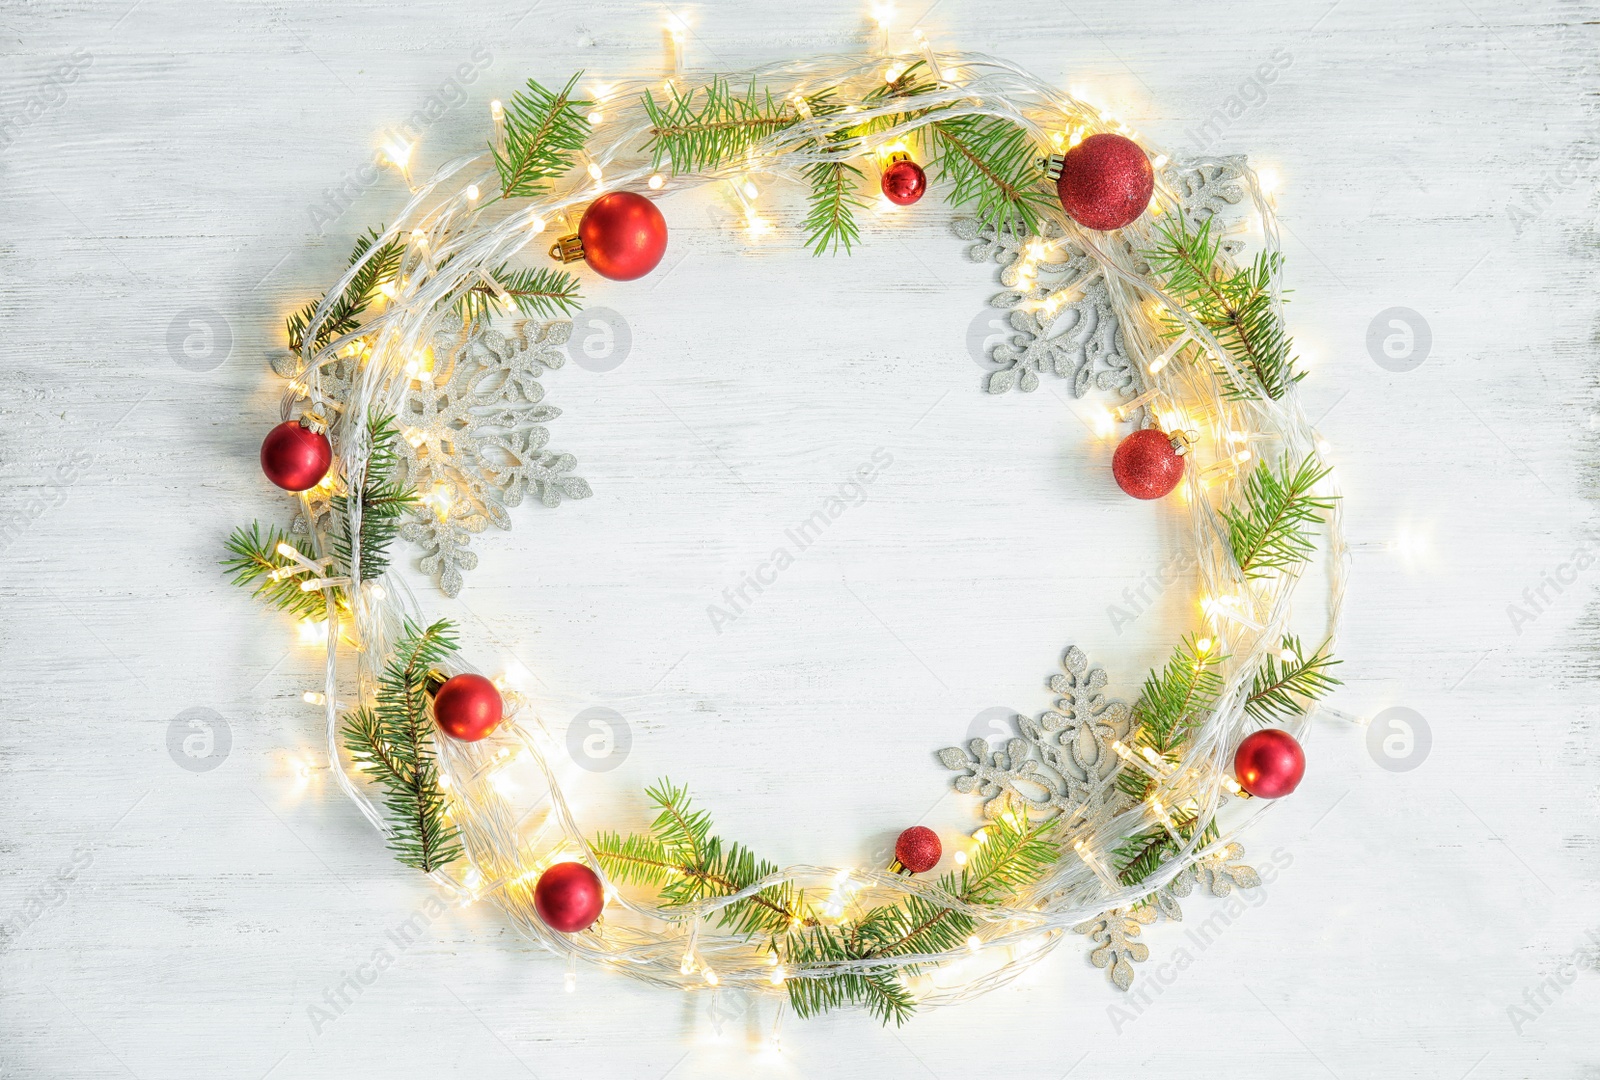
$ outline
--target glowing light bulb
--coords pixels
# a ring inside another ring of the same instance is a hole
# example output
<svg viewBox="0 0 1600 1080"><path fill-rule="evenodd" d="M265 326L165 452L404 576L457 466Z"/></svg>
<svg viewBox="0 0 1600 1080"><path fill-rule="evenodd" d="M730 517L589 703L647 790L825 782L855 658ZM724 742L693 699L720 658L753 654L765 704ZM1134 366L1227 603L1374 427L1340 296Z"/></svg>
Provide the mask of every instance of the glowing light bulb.
<svg viewBox="0 0 1600 1080"><path fill-rule="evenodd" d="M475 184L471 184L466 188L465 192L467 199L471 202L477 201L480 196L479 187Z"/></svg>
<svg viewBox="0 0 1600 1080"><path fill-rule="evenodd" d="M968 854L964 851L955 851L953 859L957 866L963 866L967 864L968 860Z"/></svg>
<svg viewBox="0 0 1600 1080"><path fill-rule="evenodd" d="M652 190L660 190L664 184L664 177L658 173L652 175L647 182L647 186Z"/></svg>
<svg viewBox="0 0 1600 1080"><path fill-rule="evenodd" d="M982 946L982 942L978 935L972 934L966 939L966 943L970 950L975 953L981 950Z"/></svg>
<svg viewBox="0 0 1600 1080"><path fill-rule="evenodd" d="M597 181L601 180L603 176L603 171L601 167L598 163L592 162L587 166L587 172L590 177Z"/></svg>
<svg viewBox="0 0 1600 1080"><path fill-rule="evenodd" d="M602 111L596 110L590 112L587 116L588 123L591 125L598 125L603 121L604 115Z"/></svg>
<svg viewBox="0 0 1600 1080"><path fill-rule="evenodd" d="M542 217L535 215L530 221L529 226L530 232L535 235L543 232L547 224Z"/></svg>
<svg viewBox="0 0 1600 1080"><path fill-rule="evenodd" d="M569 971L564 974L564 991L567 993L574 993L576 989L576 973Z"/></svg>
<svg viewBox="0 0 1600 1080"><path fill-rule="evenodd" d="M400 141L389 142L383 149L385 153L394 165L402 170L406 169L411 155L415 147L415 143Z"/></svg>
<svg viewBox="0 0 1600 1080"><path fill-rule="evenodd" d="M491 101L489 106L492 118L497 121L501 120L504 112L503 104L500 100L496 99Z"/></svg>

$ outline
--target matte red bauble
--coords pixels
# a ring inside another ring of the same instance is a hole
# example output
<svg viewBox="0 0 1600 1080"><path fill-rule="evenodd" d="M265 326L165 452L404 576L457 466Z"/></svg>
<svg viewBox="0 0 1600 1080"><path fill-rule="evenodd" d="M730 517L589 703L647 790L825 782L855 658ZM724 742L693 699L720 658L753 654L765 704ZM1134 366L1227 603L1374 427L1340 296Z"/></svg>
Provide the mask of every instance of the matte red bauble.
<svg viewBox="0 0 1600 1080"><path fill-rule="evenodd" d="M534 890L535 907L542 920L553 929L565 933L577 933L593 925L600 918L605 902L603 887L597 875L586 865L574 862L563 862L551 866L540 875Z"/></svg>
<svg viewBox="0 0 1600 1080"><path fill-rule="evenodd" d="M324 433L311 430L297 421L285 421L272 429L263 441L260 452L261 467L269 480L280 488L294 492L305 491L317 485L326 475L332 463L332 446Z"/></svg>
<svg viewBox="0 0 1600 1080"><path fill-rule="evenodd" d="M942 853L942 844L937 834L925 826L913 826L903 831L896 840L895 851L896 861L906 870L912 873L921 873L932 869L940 860Z"/></svg>
<svg viewBox="0 0 1600 1080"><path fill-rule="evenodd" d="M465 673L449 678L434 694L434 718L439 727L449 735L461 741L478 741L490 734L503 718L503 702L499 691L489 679L477 674Z"/></svg>
<svg viewBox="0 0 1600 1080"><path fill-rule="evenodd" d="M922 198L927 188L927 177L923 168L907 156L896 155L896 159L883 172L880 184L882 192L890 202L902 206L914 204Z"/></svg>
<svg viewBox="0 0 1600 1080"><path fill-rule="evenodd" d="M1251 734L1242 742L1235 755L1234 770L1239 784L1253 796L1270 799L1280 798L1294 792L1304 775L1306 762L1304 751L1294 737L1282 729L1266 729Z"/></svg>
<svg viewBox="0 0 1600 1080"><path fill-rule="evenodd" d="M603 195L590 204L580 221L578 232L585 261L600 275L616 280L633 280L647 274L659 264L666 249L667 229L664 217L649 199L631 192L619 191Z"/></svg>
<svg viewBox="0 0 1600 1080"><path fill-rule="evenodd" d="M1113 133L1091 135L1065 153L1057 184L1058 194L1064 209L1079 224L1091 229L1105 231L1121 228L1137 219L1146 209L1153 193L1154 171L1146 154L1134 141Z"/></svg>
<svg viewBox="0 0 1600 1080"><path fill-rule="evenodd" d="M1113 455L1112 466L1115 479L1124 492L1136 498L1147 500L1164 497L1178 485L1184 475L1185 459L1171 437L1158 429L1150 428L1134 432L1122 440Z"/></svg>

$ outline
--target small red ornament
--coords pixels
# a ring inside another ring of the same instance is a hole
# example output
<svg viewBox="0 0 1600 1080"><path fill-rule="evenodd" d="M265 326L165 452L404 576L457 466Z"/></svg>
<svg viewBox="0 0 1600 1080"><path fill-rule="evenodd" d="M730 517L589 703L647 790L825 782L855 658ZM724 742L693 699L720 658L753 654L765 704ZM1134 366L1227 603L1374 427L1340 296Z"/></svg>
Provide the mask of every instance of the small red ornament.
<svg viewBox="0 0 1600 1080"><path fill-rule="evenodd" d="M1270 799L1280 798L1293 792L1304 776L1306 761L1303 749L1294 737L1282 729L1266 729L1253 733L1245 738L1236 752L1234 770L1239 783L1250 795Z"/></svg>
<svg viewBox="0 0 1600 1080"><path fill-rule="evenodd" d="M633 192L618 191L602 195L591 203L581 218L577 232L561 238L550 249L551 256L567 263L582 258L598 273L613 280L632 280L644 276L658 265L666 251L667 229L664 217L651 200Z"/></svg>
<svg viewBox="0 0 1600 1080"><path fill-rule="evenodd" d="M285 421L272 429L263 441L260 452L260 464L267 478L280 488L294 492L305 491L317 485L327 474L332 462L332 447L327 437L322 431L316 431L298 421Z"/></svg>
<svg viewBox="0 0 1600 1080"><path fill-rule="evenodd" d="M549 867L540 875L534 890L535 907L542 920L553 929L565 933L576 933L588 928L599 919L605 904L604 890L599 878L588 866L575 862L562 862Z"/></svg>
<svg viewBox="0 0 1600 1080"><path fill-rule="evenodd" d="M1058 195L1066 212L1082 226L1099 231L1118 229L1136 220L1146 209L1153 193L1154 171L1146 154L1134 141L1113 133L1100 133L1087 138L1064 154L1057 184Z"/></svg>
<svg viewBox="0 0 1600 1080"><path fill-rule="evenodd" d="M924 169L910 158L909 154L898 152L890 156L890 164L883 172L880 183L883 194L892 203L902 206L914 204L922 198L927 188L927 178Z"/></svg>
<svg viewBox="0 0 1600 1080"><path fill-rule="evenodd" d="M492 732L503 717L503 702L499 691L489 679L477 674L465 673L449 678L434 694L434 718L440 729L458 740L470 742L481 740Z"/></svg>
<svg viewBox="0 0 1600 1080"><path fill-rule="evenodd" d="M937 834L925 826L913 826L903 831L897 839L895 847L895 866L891 868L897 871L901 869L914 874L928 871L938 863L942 854L942 844Z"/></svg>
<svg viewBox="0 0 1600 1080"><path fill-rule="evenodd" d="M1146 428L1132 433L1122 440L1113 455L1112 466L1115 479L1124 492L1138 499L1149 500L1164 497L1176 487L1184 475L1185 457L1172 437L1158 429Z"/></svg>

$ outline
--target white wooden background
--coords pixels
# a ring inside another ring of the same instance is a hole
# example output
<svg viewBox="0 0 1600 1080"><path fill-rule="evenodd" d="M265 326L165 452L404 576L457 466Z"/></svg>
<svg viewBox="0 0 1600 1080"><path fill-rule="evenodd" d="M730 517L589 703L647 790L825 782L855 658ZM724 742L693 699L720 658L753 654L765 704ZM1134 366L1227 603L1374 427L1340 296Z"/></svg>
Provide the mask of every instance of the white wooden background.
<svg viewBox="0 0 1600 1080"><path fill-rule="evenodd" d="M1600 930L1595 665L1600 622L1588 560L1519 627L1507 610L1571 560L1595 519L1595 314L1596 8L1579 0L1050 3L900 5L940 45L994 53L1099 97L1159 144L1194 149L1197 127L1282 49L1292 60L1209 148L1249 152L1279 173L1296 333L1313 360L1304 395L1335 448L1356 553L1337 706L1359 716L1402 705L1426 718L1432 749L1413 771L1382 769L1356 726L1319 726L1306 783L1248 838L1254 861L1288 863L1249 912L1203 949L1169 923L1150 930L1149 1002L1136 1017L1073 940L1011 988L887 1032L859 1014L784 1024L782 1056L758 1054L772 1006L655 991L587 969L567 996L559 963L531 951L488 909L451 910L322 1031L307 1012L425 902L431 886L398 865L326 777L316 712L299 698L318 679L318 653L222 579L215 561L234 524L283 516L254 461L278 391L264 364L287 311L327 284L356 232L393 214L403 192L389 173L320 229L312 213L481 46L490 59L417 150L420 171L481 141L488 102L531 76L657 74L667 58L660 5L611 1L242 3L5 0L0 6L0 282L5 709L0 710L0 1075L27 1077L863 1077L1359 1076L1464 1078L1600 1076L1600 973L1568 962ZM1062 386L989 399L964 341L994 279L962 258L939 199L870 228L856 258L814 260L799 249L793 207L774 209L779 231L751 241L716 197L670 199L671 269L635 286L588 282L590 300L628 313L635 347L613 372L567 368L549 378L556 445L576 453L596 496L554 511L523 507L514 533L489 535L459 603L424 590L429 611L456 617L479 664L512 671L555 731L591 705L620 712L634 741L622 767L583 778L578 801L591 825L637 821L642 785L663 774L689 783L729 830L780 861L870 862L909 821L970 822L930 753L995 706L1037 713L1063 646L1081 643L1130 696L1189 618L1178 589L1119 635L1105 610L1165 559L1163 506L1134 505L1107 483L1106 456ZM696 5L686 62L706 71L865 45L869 31L861 0ZM878 446L894 457L870 491L738 621L716 634L704 611ZM1431 327L1432 351L1415 371L1385 371L1368 352L1368 324L1390 307L1412 309ZM174 718L194 707L216 710L231 743L212 771L181 769L167 747ZM205 372L179 366L168 338L176 316L198 306L232 338L224 362ZM1188 943L1195 963L1160 985L1153 970Z"/></svg>

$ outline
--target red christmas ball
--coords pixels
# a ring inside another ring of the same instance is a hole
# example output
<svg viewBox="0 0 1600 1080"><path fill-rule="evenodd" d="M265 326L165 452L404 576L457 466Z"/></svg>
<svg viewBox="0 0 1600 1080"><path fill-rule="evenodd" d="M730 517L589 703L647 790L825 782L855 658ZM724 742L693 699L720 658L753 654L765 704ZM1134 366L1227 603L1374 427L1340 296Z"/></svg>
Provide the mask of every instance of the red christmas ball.
<svg viewBox="0 0 1600 1080"><path fill-rule="evenodd" d="M261 467L269 480L280 488L294 492L305 491L317 485L326 475L332 463L332 448L326 434L309 429L297 421L285 421L272 429L263 441L260 452Z"/></svg>
<svg viewBox="0 0 1600 1080"><path fill-rule="evenodd" d="M913 826L903 831L895 843L895 859L907 870L913 873L921 873L932 869L940 860L942 853L941 841L935 831L923 826Z"/></svg>
<svg viewBox="0 0 1600 1080"><path fill-rule="evenodd" d="M1087 228L1104 231L1120 228L1136 220L1146 209L1153 193L1154 171L1146 154L1134 141L1112 132L1089 136L1065 154L1057 184L1058 194L1064 209L1076 221Z"/></svg>
<svg viewBox="0 0 1600 1080"><path fill-rule="evenodd" d="M663 215L649 199L631 192L620 191L606 194L591 203L581 219L578 230L585 260L598 274L616 280L632 280L647 274L659 264L666 250L667 228Z"/></svg>
<svg viewBox="0 0 1600 1080"><path fill-rule="evenodd" d="M1243 740L1235 754L1234 769L1239 784L1252 795L1273 800L1292 793L1304 776L1306 761L1303 749L1294 737L1282 729L1265 729L1251 734Z"/></svg>
<svg viewBox="0 0 1600 1080"><path fill-rule="evenodd" d="M922 198L927 188L927 177L922 167L907 157L891 163L883 172L880 183L882 192L890 202L902 206L914 204Z"/></svg>
<svg viewBox="0 0 1600 1080"><path fill-rule="evenodd" d="M574 862L563 862L551 866L540 875L534 890L535 907L542 920L553 929L565 933L576 933L588 928L599 919L605 903L604 890L599 878L587 865Z"/></svg>
<svg viewBox="0 0 1600 1080"><path fill-rule="evenodd" d="M434 694L434 718L439 727L449 735L461 741L478 741L490 734L503 718L503 703L499 691L489 679L477 674L465 673L449 678Z"/></svg>
<svg viewBox="0 0 1600 1080"><path fill-rule="evenodd" d="M1112 466L1115 479L1124 492L1136 498L1147 500L1164 497L1176 487L1184 475L1185 457L1179 453L1171 437L1158 429L1146 428L1132 433L1122 440L1113 455Z"/></svg>

